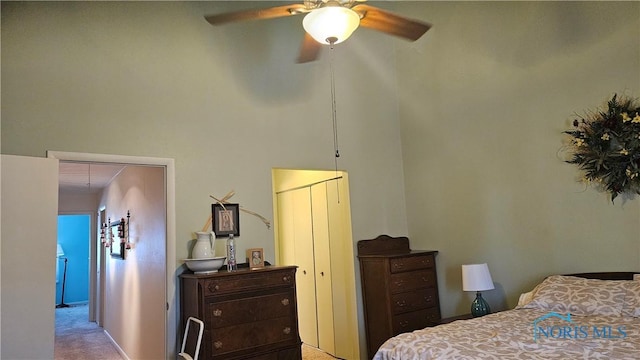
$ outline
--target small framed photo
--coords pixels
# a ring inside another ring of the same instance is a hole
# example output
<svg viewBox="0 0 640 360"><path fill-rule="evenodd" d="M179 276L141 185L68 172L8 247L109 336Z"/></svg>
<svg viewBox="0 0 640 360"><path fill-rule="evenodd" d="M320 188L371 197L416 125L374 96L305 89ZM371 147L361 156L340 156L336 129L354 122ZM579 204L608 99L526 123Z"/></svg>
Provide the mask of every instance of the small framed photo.
<svg viewBox="0 0 640 360"><path fill-rule="evenodd" d="M240 235L239 215L239 204L224 204L224 206L218 203L212 205L213 230L217 238L227 237L230 235L237 237Z"/></svg>
<svg viewBox="0 0 640 360"><path fill-rule="evenodd" d="M246 250L248 262L251 269L260 268L264 267L264 252L263 248L251 248Z"/></svg>

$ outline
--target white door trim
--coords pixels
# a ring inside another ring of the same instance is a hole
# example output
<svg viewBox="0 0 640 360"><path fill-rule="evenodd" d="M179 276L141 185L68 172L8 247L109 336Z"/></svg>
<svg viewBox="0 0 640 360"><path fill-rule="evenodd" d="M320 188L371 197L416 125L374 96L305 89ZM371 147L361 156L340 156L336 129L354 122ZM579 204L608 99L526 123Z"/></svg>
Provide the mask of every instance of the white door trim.
<svg viewBox="0 0 640 360"><path fill-rule="evenodd" d="M166 170L166 199L167 203L166 226L166 291L165 298L167 305L167 311L165 315L166 330L165 339L165 358L171 358L172 354L176 354L177 330L177 311L175 282L175 275L177 267L176 262L175 198L175 159L148 157L71 152L47 151L47 157L65 161L95 162L140 165L163 166Z"/></svg>

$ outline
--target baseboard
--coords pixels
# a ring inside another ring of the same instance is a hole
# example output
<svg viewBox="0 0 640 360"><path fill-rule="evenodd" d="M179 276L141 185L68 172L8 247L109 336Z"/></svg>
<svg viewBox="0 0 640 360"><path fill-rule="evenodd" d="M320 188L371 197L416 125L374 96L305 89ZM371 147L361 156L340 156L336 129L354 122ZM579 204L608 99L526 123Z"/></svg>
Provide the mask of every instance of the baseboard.
<svg viewBox="0 0 640 360"><path fill-rule="evenodd" d="M111 336L107 330L104 330L104 332L107 337L116 348L119 354L126 360L130 360L130 359L124 351L118 344Z"/></svg>

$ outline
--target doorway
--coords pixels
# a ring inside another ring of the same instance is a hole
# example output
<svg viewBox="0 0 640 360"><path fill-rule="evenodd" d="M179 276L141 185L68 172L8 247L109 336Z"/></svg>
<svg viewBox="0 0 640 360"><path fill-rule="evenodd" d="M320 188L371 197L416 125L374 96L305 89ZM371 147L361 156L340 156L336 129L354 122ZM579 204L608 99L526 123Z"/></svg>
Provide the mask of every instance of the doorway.
<svg viewBox="0 0 640 360"><path fill-rule="evenodd" d="M359 358L359 341L356 311L357 307L355 291L355 261L351 228L348 176L346 172L326 171L273 169L274 197L274 220L276 240L276 262L280 265L297 265L296 280L300 337L305 344L322 350L338 358L351 359Z"/></svg>
<svg viewBox="0 0 640 360"><path fill-rule="evenodd" d="M58 222L56 282L56 307L66 307L72 304L81 304L88 303L89 299L89 282L90 234L91 214L65 214L63 215L58 215Z"/></svg>
<svg viewBox="0 0 640 360"><path fill-rule="evenodd" d="M161 321L164 334L161 340L155 341L165 343L162 348L163 358L170 358L176 353L177 341L177 316L174 275L176 270L175 257L175 171L173 159L96 154L59 152L49 152L46 156L62 161L81 162L99 164L122 164L128 166L161 168L164 180L162 191L164 209L163 250L165 257L160 274L164 279L163 294L157 297L161 305L153 316ZM92 223L93 228L92 235L92 253L95 258L92 262L96 273L104 268L104 263L112 260L108 255L103 256L99 249L98 221L108 209L93 207L93 213L98 215ZM149 347L143 344L141 338L131 338L131 344L126 336L121 347L132 358L141 357L136 353L140 348ZM138 292L146 285L140 279L141 273L137 273L133 276L122 279L118 286L131 288ZM104 288L104 281L99 281L92 291L100 295L100 299L94 302L98 310L105 307L104 295L109 290ZM114 268L133 265L133 261L124 260L120 262L114 262ZM104 324L105 320L109 320L109 309L99 313L105 315L106 319L101 319L101 315L97 316L96 321ZM123 308L130 308L132 303L136 299L128 298L124 304L129 304ZM104 279L104 273L100 272L100 278ZM117 316L126 316L126 314L120 314Z"/></svg>

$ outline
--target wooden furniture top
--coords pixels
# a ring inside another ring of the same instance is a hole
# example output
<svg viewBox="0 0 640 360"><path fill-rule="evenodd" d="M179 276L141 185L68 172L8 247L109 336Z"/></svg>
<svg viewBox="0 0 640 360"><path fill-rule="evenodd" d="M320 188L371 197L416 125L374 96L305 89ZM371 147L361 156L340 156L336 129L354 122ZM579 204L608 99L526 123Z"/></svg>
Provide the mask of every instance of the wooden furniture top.
<svg viewBox="0 0 640 360"><path fill-rule="evenodd" d="M427 250L411 250L409 244L409 239L406 237L393 237L386 235L380 235L374 239L368 240L360 240L357 244L357 251L358 257L371 257L382 256L387 257L397 255L397 256L416 255L423 254L426 252L437 253L437 251Z"/></svg>

